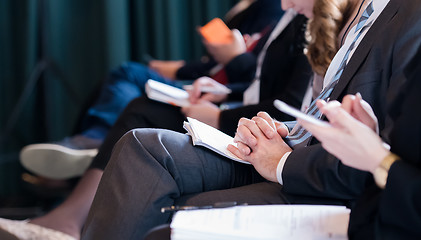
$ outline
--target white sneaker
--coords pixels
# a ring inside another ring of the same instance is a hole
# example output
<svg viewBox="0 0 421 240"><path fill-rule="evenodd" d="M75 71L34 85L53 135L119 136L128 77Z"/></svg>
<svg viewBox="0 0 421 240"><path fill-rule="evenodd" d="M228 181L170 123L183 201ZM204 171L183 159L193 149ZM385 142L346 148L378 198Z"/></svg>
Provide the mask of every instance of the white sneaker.
<svg viewBox="0 0 421 240"><path fill-rule="evenodd" d="M29 145L23 148L20 153L20 162L26 169L40 176L52 179L62 180L81 176L87 169L98 152L97 148L101 143L101 141L79 136L76 136L71 138L67 138L55 144L35 144Z"/></svg>
<svg viewBox="0 0 421 240"><path fill-rule="evenodd" d="M37 225L29 223L26 219L26 221L19 221L0 218L0 236L4 237L11 240L53 240L76 240L76 238L64 233Z"/></svg>

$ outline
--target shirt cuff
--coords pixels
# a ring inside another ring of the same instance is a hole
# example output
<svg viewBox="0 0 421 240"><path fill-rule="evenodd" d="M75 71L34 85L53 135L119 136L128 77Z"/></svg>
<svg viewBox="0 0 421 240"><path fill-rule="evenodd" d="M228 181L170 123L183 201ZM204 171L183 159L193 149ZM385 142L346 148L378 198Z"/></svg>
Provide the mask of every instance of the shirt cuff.
<svg viewBox="0 0 421 240"><path fill-rule="evenodd" d="M278 181L281 185L283 185L283 181L282 176L283 169L287 159L289 156L291 152L286 152L280 160L277 166L276 172L276 176Z"/></svg>

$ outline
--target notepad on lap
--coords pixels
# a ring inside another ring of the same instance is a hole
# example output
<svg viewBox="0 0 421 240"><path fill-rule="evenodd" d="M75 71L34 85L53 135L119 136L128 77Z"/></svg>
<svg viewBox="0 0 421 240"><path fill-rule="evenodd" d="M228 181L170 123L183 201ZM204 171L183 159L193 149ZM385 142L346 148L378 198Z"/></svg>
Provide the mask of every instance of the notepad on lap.
<svg viewBox="0 0 421 240"><path fill-rule="evenodd" d="M184 127L187 131L190 136L192 137L193 145L203 146L221 155L231 159L242 163L251 164L247 162L242 160L227 150L227 146L230 144L237 146L234 142L232 137L222 132L215 128L190 117L187 117L188 122L184 122Z"/></svg>
<svg viewBox="0 0 421 240"><path fill-rule="evenodd" d="M156 81L149 79L145 85L145 91L148 97L153 100L173 105L181 107L189 106L191 104L188 100L189 95L186 91L169 85L167 84Z"/></svg>

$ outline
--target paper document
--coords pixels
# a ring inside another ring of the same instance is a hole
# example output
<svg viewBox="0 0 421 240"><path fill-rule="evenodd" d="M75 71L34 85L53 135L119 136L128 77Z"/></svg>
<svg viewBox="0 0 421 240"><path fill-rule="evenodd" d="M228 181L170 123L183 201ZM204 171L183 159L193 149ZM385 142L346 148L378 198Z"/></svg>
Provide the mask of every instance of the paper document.
<svg viewBox="0 0 421 240"><path fill-rule="evenodd" d="M184 127L192 138L193 144L206 147L221 155L242 163L251 164L247 162L242 160L227 150L227 146L230 144L237 146L234 142L232 137L222 132L215 128L190 117L187 117L188 122L184 122Z"/></svg>
<svg viewBox="0 0 421 240"><path fill-rule="evenodd" d="M191 104L188 100L189 94L185 90L174 87L167 84L156 81L149 79L145 85L145 91L147 95L150 99L173 105L181 107L189 106Z"/></svg>
<svg viewBox="0 0 421 240"><path fill-rule="evenodd" d="M308 205L262 205L258 206L238 206L229 208L185 211L178 211L173 218L171 225L171 240L186 240L195 239L210 240L241 239L277 240L281 239L296 240L319 240L328 239L343 240L347 239L347 232L350 210L342 206Z"/></svg>

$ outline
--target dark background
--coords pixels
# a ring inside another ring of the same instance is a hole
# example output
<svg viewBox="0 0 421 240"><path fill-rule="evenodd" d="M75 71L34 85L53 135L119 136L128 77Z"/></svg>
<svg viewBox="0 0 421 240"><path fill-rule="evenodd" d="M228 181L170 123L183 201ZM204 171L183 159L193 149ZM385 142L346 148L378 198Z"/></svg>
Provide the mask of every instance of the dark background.
<svg viewBox="0 0 421 240"><path fill-rule="evenodd" d="M21 148L27 144L54 141L70 135L76 131L81 115L91 101L104 77L110 69L127 60L140 61L145 52L155 58L167 60L184 59L196 59L202 55L204 50L195 29L197 25L202 25L217 16L222 17L237 1L231 0L43 0L0 0L0 200L25 195L27 190L22 185L21 177L22 169L18 161L18 155Z"/></svg>

